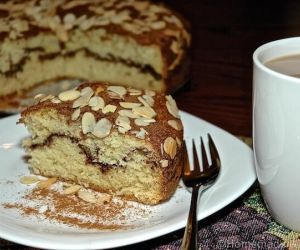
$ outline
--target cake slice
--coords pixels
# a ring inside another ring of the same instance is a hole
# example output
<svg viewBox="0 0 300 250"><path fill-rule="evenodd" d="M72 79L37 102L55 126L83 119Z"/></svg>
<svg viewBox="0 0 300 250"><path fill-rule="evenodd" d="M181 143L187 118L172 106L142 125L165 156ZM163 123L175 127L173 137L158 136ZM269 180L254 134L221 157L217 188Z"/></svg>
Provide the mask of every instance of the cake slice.
<svg viewBox="0 0 300 250"><path fill-rule="evenodd" d="M21 113L20 123L24 123L32 137L24 141L24 146L29 156L29 164L35 174L51 177L57 177L62 180L73 182L96 190L120 196L146 204L157 204L169 198L175 191L179 181L182 169L182 153L183 129L176 103L172 97L149 90L141 90L116 86L111 86L101 83L85 82L77 88L60 93L57 97L37 95L37 104L29 107Z"/></svg>

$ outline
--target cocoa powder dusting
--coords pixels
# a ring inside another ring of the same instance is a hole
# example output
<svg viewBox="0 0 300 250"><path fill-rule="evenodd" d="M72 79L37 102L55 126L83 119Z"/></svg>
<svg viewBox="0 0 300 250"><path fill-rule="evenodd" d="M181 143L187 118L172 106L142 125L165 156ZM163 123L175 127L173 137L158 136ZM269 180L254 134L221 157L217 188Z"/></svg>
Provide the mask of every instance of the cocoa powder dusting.
<svg viewBox="0 0 300 250"><path fill-rule="evenodd" d="M48 221L82 229L103 230L124 230L134 228L134 223L130 224L130 219L133 223L133 217L146 217L150 215L150 212L146 208L133 205L133 203L119 198L113 198L111 201L98 204L86 202L77 197L76 194L71 194L67 195L63 194L58 190L51 188L45 188L41 189L35 188L22 195L22 199L28 202L22 202L18 201L14 203L6 203L1 205L7 209L18 209L23 216L30 217L32 216L42 220L48 220ZM129 209L131 212L127 213Z"/></svg>

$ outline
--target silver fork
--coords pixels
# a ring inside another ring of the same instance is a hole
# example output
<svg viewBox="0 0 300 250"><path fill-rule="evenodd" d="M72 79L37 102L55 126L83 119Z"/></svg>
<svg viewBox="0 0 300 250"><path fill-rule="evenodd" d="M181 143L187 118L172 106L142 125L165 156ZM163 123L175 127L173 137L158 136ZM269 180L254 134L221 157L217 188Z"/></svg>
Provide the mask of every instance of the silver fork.
<svg viewBox="0 0 300 250"><path fill-rule="evenodd" d="M186 250L192 250L197 249L197 233L198 229L197 220L197 208L198 198L204 190L212 186L219 174L221 166L220 158L216 147L209 133L208 136L208 142L211 160L211 164L209 165L206 152L203 141L201 136L201 144L202 166L202 170L200 170L200 166L198 158L195 143L193 139L193 152L194 166L193 170L191 170L187 151L185 141L184 144L184 165L183 170L182 179L185 185L192 188L192 194L190 207L189 214L182 242L181 249Z"/></svg>

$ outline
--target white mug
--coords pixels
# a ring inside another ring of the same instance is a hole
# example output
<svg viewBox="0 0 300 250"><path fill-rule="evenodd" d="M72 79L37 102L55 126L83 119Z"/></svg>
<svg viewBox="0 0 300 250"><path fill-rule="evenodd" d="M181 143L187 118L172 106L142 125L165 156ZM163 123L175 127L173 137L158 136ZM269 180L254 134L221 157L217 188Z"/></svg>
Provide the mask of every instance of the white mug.
<svg viewBox="0 0 300 250"><path fill-rule="evenodd" d="M276 72L266 67L264 63L273 59L285 56L300 54L300 37L295 37L274 41L263 45L256 49L253 55L253 135L254 155L258 179L265 203L270 213L276 221L290 229L300 232L300 78L293 77Z"/></svg>

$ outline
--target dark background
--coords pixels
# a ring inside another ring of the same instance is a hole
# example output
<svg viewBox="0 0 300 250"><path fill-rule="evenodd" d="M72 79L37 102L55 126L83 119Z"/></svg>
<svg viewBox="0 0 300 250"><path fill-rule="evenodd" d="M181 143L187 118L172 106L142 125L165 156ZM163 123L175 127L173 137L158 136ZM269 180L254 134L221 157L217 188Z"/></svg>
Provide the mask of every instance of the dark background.
<svg viewBox="0 0 300 250"><path fill-rule="evenodd" d="M228 0L224 1L208 0L195 0L191 1L175 0L164 0L166 4L181 13L190 21L192 30L192 55L191 82L174 95L180 109L198 116L236 135L251 136L252 130L252 54L257 47L272 40L300 35L300 1L256 1Z"/></svg>

